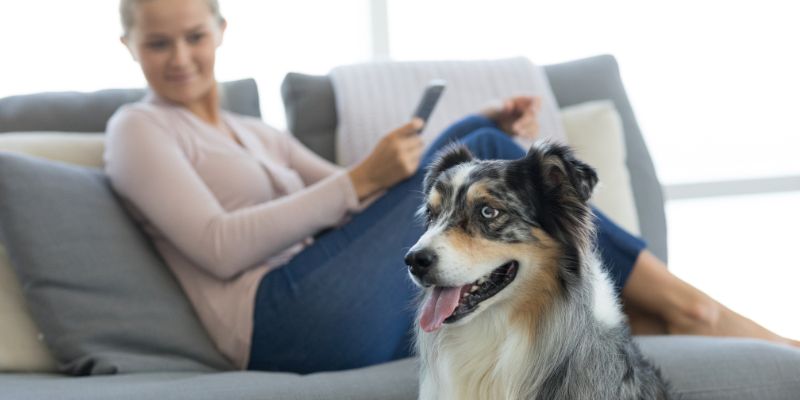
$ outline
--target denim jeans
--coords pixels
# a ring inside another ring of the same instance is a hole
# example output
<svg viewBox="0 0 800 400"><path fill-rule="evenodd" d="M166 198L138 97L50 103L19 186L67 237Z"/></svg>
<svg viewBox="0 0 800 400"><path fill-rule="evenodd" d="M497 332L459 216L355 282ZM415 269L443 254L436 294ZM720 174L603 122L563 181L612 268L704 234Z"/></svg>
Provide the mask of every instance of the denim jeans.
<svg viewBox="0 0 800 400"><path fill-rule="evenodd" d="M407 275L404 255L423 233L425 227L414 217L423 200L421 189L426 167L434 158L437 151L452 142L459 141L468 147L474 156L481 159L516 159L524 156L525 151L487 119L479 116L470 116L452 125L433 142L422 159L420 169L412 176L391 188L379 199L344 225L319 234L313 243L298 254L287 264L265 275L259 285L255 300L252 342L248 369L302 373L357 368L407 357L412 354L412 330L418 292ZM598 247L617 289L621 289L645 243L615 225L595 209L598 226Z"/></svg>

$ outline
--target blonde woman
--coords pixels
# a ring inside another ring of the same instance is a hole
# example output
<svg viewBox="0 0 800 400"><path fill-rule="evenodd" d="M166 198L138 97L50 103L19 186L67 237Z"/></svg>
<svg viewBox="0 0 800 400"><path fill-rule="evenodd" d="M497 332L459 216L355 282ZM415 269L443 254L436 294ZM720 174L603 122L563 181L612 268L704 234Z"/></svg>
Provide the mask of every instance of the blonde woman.
<svg viewBox="0 0 800 400"><path fill-rule="evenodd" d="M139 64L150 88L144 101L120 108L108 124L106 168L114 187L131 208L180 283L220 351L239 368L305 373L360 367L409 356L414 292L403 263L403 253L420 235L422 227L412 222L424 170L435 150L452 141L461 141L479 158L516 158L525 154L509 136L537 136L538 99L522 97L509 99L503 107L467 117L446 130L425 152L417 134L422 122L414 120L386 134L367 157L348 170L333 165L309 151L289 134L275 130L260 120L222 111L214 71L216 50L222 43L226 25L216 0L122 0L120 6L123 31L122 41ZM627 234L598 212L598 247L629 311L634 333L675 333L755 337L780 342L789 342L725 307L674 276L645 247L644 241Z"/></svg>

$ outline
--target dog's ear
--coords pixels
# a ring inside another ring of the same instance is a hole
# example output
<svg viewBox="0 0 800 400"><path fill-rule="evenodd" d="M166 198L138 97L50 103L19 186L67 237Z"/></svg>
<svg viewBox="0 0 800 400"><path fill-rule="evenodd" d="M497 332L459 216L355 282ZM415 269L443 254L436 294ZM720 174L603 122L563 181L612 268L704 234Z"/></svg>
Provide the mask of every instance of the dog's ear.
<svg viewBox="0 0 800 400"><path fill-rule="evenodd" d="M455 143L449 145L438 152L434 161L429 164L423 185L423 190L426 195L429 193L435 181L441 173L457 165L473 160L473 156L465 146Z"/></svg>
<svg viewBox="0 0 800 400"><path fill-rule="evenodd" d="M538 169L544 189L551 193L558 193L562 200L576 200L582 203L588 202L598 181L598 177L594 169L587 164L577 159L569 147L548 142L532 146L526 156L527 161L538 164ZM566 199L562 196L575 197L572 199Z"/></svg>
<svg viewBox="0 0 800 400"><path fill-rule="evenodd" d="M586 248L593 233L592 213L588 201L598 180L596 173L591 167L577 159L568 147L548 142L534 144L524 158L512 162L507 177L512 187L526 188L530 193L532 217L541 223L544 229L562 243L576 245L580 248Z"/></svg>

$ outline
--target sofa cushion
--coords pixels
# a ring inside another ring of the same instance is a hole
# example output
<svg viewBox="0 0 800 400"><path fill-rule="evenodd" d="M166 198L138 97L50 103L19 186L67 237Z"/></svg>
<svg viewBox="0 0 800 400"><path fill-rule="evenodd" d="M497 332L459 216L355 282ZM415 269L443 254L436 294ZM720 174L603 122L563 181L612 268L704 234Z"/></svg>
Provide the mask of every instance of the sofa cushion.
<svg viewBox="0 0 800 400"><path fill-rule="evenodd" d="M280 86L286 117L288 129L308 148L329 161L336 162L335 147L335 131L338 122L336 112L333 88L330 79L326 76L311 75L289 72Z"/></svg>
<svg viewBox="0 0 800 400"><path fill-rule="evenodd" d="M229 364L215 349L175 280L146 239L119 204L102 171L19 155L0 152L0 239L6 246L11 262L21 283L31 313L62 371L73 374L98 374L145 371L206 371L231 368Z"/></svg>
<svg viewBox="0 0 800 400"><path fill-rule="evenodd" d="M599 183L596 187L592 196L592 202L615 222L630 232L638 234L640 230L629 172L626 163L626 153L620 116L612 101L602 100L583 103L563 108L561 115L568 141L578 157L596 169L599 177Z"/></svg>
<svg viewBox="0 0 800 400"><path fill-rule="evenodd" d="M50 372L56 370L56 363L49 350L43 342L39 331L30 314L17 278L10 265L4 245L0 242L0 371ZM104 142L103 133L32 132L20 132L0 135L0 150L20 153L87 166L101 167Z"/></svg>
<svg viewBox="0 0 800 400"><path fill-rule="evenodd" d="M287 400L408 400L417 399L418 385L418 364L416 359L408 359L357 369L300 375L287 373L252 371L242 371L208 374L179 372L163 373L148 373L87 377L79 379L45 374L0 374L0 398L6 399L79 400L105 399L158 400L170 399L217 400L221 399L252 400L274 399Z"/></svg>
<svg viewBox="0 0 800 400"><path fill-rule="evenodd" d="M55 132L48 131L46 132L13 132L0 135L0 150L14 152L67 163L91 167L102 168L103 164L104 133L89 133Z"/></svg>
<svg viewBox="0 0 800 400"><path fill-rule="evenodd" d="M145 94L145 89L107 89L89 93L75 92L51 92L12 96L0 99L0 132L25 131L49 131L94 132L104 131L108 120L121 105L140 100ZM260 117L259 99L256 83L252 78L220 83L221 104L224 108L237 113L256 117Z"/></svg>
<svg viewBox="0 0 800 400"><path fill-rule="evenodd" d="M30 315L22 293L22 289L9 263L4 246L0 244L0 372L16 371L21 372L50 372L56 370L56 363L46 346L42 343L40 333Z"/></svg>

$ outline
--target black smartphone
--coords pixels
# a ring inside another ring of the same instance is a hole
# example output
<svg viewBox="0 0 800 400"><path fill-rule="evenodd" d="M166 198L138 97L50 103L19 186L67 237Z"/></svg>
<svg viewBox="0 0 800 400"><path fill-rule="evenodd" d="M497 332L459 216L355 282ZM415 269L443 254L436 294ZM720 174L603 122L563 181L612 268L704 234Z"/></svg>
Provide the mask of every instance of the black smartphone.
<svg viewBox="0 0 800 400"><path fill-rule="evenodd" d="M436 79L429 82L415 111L412 117L416 117L422 119L425 124L432 113L444 90L446 85L445 81L441 79ZM424 124L423 127L420 132L424 129Z"/></svg>

